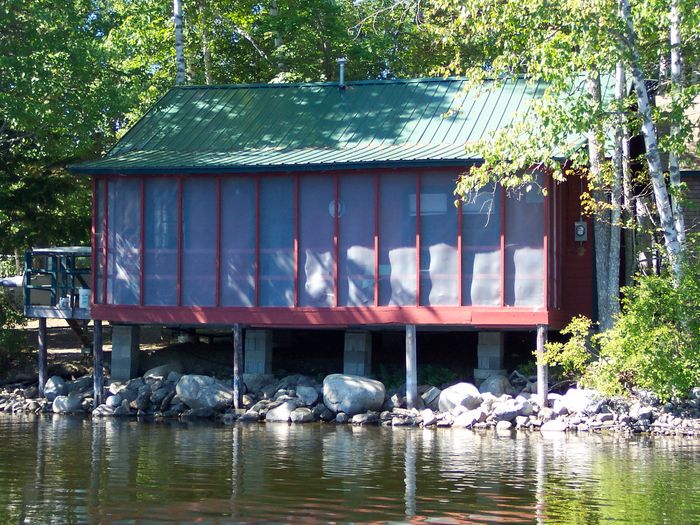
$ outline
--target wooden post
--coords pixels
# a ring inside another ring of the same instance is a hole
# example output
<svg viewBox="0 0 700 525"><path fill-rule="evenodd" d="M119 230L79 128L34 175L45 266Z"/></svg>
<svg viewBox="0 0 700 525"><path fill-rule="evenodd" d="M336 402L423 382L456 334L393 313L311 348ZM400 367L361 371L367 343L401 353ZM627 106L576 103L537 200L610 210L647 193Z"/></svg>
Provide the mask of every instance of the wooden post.
<svg viewBox="0 0 700 525"><path fill-rule="evenodd" d="M544 361L544 348L547 338L547 325L537 325L537 346L536 350L537 368L537 396L542 407L547 406L548 396L548 368Z"/></svg>
<svg viewBox="0 0 700 525"><path fill-rule="evenodd" d="M406 326L406 395L407 407L410 409L416 408L418 394L417 393L417 374L416 339L416 326L411 324Z"/></svg>
<svg viewBox="0 0 700 525"><path fill-rule="evenodd" d="M39 318L38 337L38 385L39 395L43 397L44 395L44 389L47 379L47 322L46 318Z"/></svg>
<svg viewBox="0 0 700 525"><path fill-rule="evenodd" d="M239 409L241 405L241 368L243 349L243 338L242 329L240 324L235 324L233 328L233 344L234 348L233 365L233 386L234 408Z"/></svg>
<svg viewBox="0 0 700 525"><path fill-rule="evenodd" d="M94 320L93 349L93 362L94 372L93 376L94 388L94 408L96 408L103 403L104 380L103 369L103 341L102 322L98 319Z"/></svg>

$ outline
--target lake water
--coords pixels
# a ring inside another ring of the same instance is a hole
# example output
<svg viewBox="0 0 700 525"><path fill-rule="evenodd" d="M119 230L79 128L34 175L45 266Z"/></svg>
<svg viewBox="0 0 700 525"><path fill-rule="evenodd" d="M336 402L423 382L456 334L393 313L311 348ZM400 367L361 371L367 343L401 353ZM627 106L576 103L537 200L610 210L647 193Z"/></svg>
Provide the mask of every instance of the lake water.
<svg viewBox="0 0 700 525"><path fill-rule="evenodd" d="M198 523L202 524L261 523L524 523L589 524L605 523L658 524L700 523L700 439L640 438L630 440L603 436L476 433L462 429L368 428L314 424L294 426L283 424L251 424L229 427L205 423L142 423L126 420L91 420L67 416L21 417L0 414L0 523L82 523L123 524Z"/></svg>

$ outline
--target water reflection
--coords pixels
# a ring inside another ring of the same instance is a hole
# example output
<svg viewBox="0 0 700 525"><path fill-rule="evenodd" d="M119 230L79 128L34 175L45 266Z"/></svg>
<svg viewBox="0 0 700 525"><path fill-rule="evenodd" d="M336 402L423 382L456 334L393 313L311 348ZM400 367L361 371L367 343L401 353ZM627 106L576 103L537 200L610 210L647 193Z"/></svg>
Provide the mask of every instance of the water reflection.
<svg viewBox="0 0 700 525"><path fill-rule="evenodd" d="M221 426L203 423L141 423L125 420L92 421L69 417L0 417L0 523L239 523L302 522L519 523L684 523L700 521L700 442L680 439L641 439L629 441L611 437L522 434L473 433L459 429L438 430L369 428L328 425L291 426L284 424Z"/></svg>

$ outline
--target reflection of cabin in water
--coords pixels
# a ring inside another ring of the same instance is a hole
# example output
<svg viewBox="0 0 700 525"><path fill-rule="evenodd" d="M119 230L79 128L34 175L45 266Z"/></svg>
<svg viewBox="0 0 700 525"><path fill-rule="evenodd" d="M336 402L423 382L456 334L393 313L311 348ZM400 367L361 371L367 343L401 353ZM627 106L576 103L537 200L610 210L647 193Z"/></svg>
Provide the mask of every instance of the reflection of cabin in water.
<svg viewBox="0 0 700 525"><path fill-rule="evenodd" d="M523 81L509 82L484 94L464 93L465 80L352 81L342 88L335 84L284 84L172 88L104 158L73 167L74 172L93 176L94 186L92 317L113 323L130 348L139 324L247 326L245 368L249 371L269 371L274 327L345 329L345 371L367 374L371 342L368 332L406 326L409 343L415 330L478 331L478 378L502 369L504 330L533 330L539 325L559 328L575 313L592 313L592 240L574 240L574 223L580 218L578 183L553 186L545 175L538 182L549 190L547 197L534 190L517 198L506 196L500 187L487 189L469 203L454 204L455 179L479 158L467 158L463 145L509 123L542 90Z"/></svg>

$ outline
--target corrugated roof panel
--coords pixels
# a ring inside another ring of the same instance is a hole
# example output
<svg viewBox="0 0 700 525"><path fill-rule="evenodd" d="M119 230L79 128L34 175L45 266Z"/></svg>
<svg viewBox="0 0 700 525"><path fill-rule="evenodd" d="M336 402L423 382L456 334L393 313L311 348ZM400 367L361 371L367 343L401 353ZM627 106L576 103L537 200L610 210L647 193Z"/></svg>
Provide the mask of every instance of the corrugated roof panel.
<svg viewBox="0 0 700 525"><path fill-rule="evenodd" d="M72 167L77 172L93 173L206 172L213 170L239 172L273 169L318 169L350 167L444 163L462 164L480 159L467 159L464 144L484 138L487 134L511 123L514 115L528 111L531 100L540 96L545 86L528 84L524 79L505 81L497 88L464 92L465 79L418 79L398 81L371 81L349 82L345 90L332 83L186 87L174 87L134 126L104 158ZM614 84L606 78L603 91L613 90Z"/></svg>

